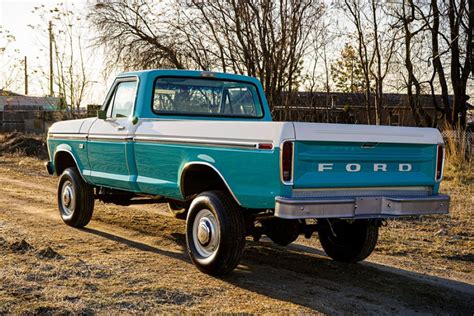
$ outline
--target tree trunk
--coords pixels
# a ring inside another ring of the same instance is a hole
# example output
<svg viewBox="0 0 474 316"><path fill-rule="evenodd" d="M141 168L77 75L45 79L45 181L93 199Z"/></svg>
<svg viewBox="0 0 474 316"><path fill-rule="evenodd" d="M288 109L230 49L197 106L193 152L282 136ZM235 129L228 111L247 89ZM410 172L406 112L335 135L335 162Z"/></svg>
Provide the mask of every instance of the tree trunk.
<svg viewBox="0 0 474 316"><path fill-rule="evenodd" d="M439 83L440 83L444 112L443 114L449 124L452 124L452 117L450 114L449 93L446 79L443 66L441 61L439 49L439 43L438 39L440 22L440 14L437 2L439 0L431 0L431 5L433 12L433 25L431 29L432 41L432 48L433 66L435 71L438 75ZM435 92L432 88L432 94Z"/></svg>

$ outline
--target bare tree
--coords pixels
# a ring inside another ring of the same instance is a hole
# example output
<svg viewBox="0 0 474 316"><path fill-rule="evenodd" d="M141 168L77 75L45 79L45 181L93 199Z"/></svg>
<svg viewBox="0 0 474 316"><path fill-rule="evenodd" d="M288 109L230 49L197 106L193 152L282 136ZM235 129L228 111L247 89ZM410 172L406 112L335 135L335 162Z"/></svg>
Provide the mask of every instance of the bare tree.
<svg viewBox="0 0 474 316"><path fill-rule="evenodd" d="M318 80L323 80L326 69L325 91L329 91L329 60L327 52L334 48L331 42L319 46L319 34L330 26L320 22L328 11L322 0L226 0L222 1L174 0L156 2L138 0L128 1L100 2L91 8L89 16L97 32L96 44L105 48L109 66L130 69L145 68L186 68L239 73L257 77L263 84L271 105L285 105L285 119L290 119L289 103L282 97L301 88L303 82L312 92ZM436 125L438 120L422 107L420 96L429 92L436 107L451 123L458 121L465 125L467 92L472 52L472 0L403 0L397 2L376 0L345 0L336 6L344 11L350 22L349 35L344 31L345 41L354 43L363 78L367 122L380 124L384 115L384 94L386 90L405 91L416 125ZM436 95L440 90L442 95L441 101Z"/></svg>
<svg viewBox="0 0 474 316"><path fill-rule="evenodd" d="M440 49L439 41L440 27L440 16L441 14L438 5L437 0L431 0L431 3L432 23L429 23L429 17L423 13L423 10L419 10L427 24L430 30L431 35L433 68L433 76L430 82L430 86L433 98L433 104L442 112L449 124L453 124L450 113L449 95L448 86L443 64L441 58L442 53ZM435 89L433 81L437 74L442 96L443 108L440 110L435 97Z"/></svg>
<svg viewBox="0 0 474 316"><path fill-rule="evenodd" d="M332 112L330 111L331 101L331 67L328 55L328 51L331 47L332 43L338 38L339 34L336 32L328 32L331 26L337 25L337 22L330 19L322 19L320 24L315 27L315 31L313 37L311 51L307 54L309 61L306 71L305 81L306 83L305 90L311 93L312 97L311 101L314 111L314 117L316 117L318 109L321 105L317 101L317 97L316 93L318 89L322 89L325 93L325 121L329 124ZM321 60L322 64L322 75L320 69L318 69Z"/></svg>
<svg viewBox="0 0 474 316"><path fill-rule="evenodd" d="M408 93L410 98L410 84L415 87L415 96L411 92L411 97L416 104L416 97L421 89L421 85L425 83L429 84L433 102L438 111L442 113L448 123L452 125L458 123L464 127L466 123L466 115L467 87L472 67L471 61L473 36L472 31L474 22L472 1L458 0L451 0L441 1L433 0L426 2L405 0L398 16L404 26L405 40L405 47L410 44L413 38L419 34L429 33L431 40L428 45L430 49L428 56L424 56L424 60L432 60L432 73L431 78L425 81L421 81L414 78L413 71L414 66L411 60L406 62L408 72L412 74L409 78ZM437 118L432 118L415 104L418 115L424 116L425 125L435 124ZM441 91L441 107L438 103L438 100L435 95L437 91ZM417 29L410 31L410 24L416 25ZM454 95L451 99L449 95L450 89ZM419 40L424 39L423 34Z"/></svg>
<svg viewBox="0 0 474 316"><path fill-rule="evenodd" d="M466 115L467 111L466 104L468 97L466 93L467 82L472 68L471 59L473 51L474 10L474 4L472 0L449 0L447 16L449 20L450 46L451 58L451 81L453 92L453 103L451 117L451 122L458 122L461 127L465 127L466 123Z"/></svg>
<svg viewBox="0 0 474 316"><path fill-rule="evenodd" d="M118 64L127 69L170 68L184 69L190 66L185 59L185 55L181 48L184 40L174 33L169 20L178 17L172 15L178 13L175 8L163 3L144 1L114 1L112 2L99 2L90 9L89 18L95 27L97 35L94 43L105 48L108 64L112 68ZM171 17L165 12L173 12Z"/></svg>
<svg viewBox="0 0 474 316"><path fill-rule="evenodd" d="M0 55L1 59L0 66L2 73L0 77L0 90L4 90L8 89L15 88L15 84L19 75L19 68L20 62L18 49L14 49L11 45L16 41L15 37L6 29L0 26Z"/></svg>
<svg viewBox="0 0 474 316"><path fill-rule="evenodd" d="M381 118L383 114L383 99L384 87L383 83L388 73L394 52L395 42L393 34L391 34L389 17L389 16L384 13L382 19L386 22L381 25L380 18L380 14L381 2L377 0L372 0L370 8L372 17L371 22L373 29L373 57L375 65L374 69L370 69L372 75L375 81L375 101L376 123L377 125L381 124Z"/></svg>
<svg viewBox="0 0 474 316"><path fill-rule="evenodd" d="M365 82L365 95L367 122L370 125L372 121L371 110L371 85L370 70L372 66L373 59L369 51L366 31L367 27L363 19L364 18L363 14L366 5L360 0L344 0L344 4L343 9L349 13L348 15L356 30L355 33L358 49L358 53L364 76Z"/></svg>
<svg viewBox="0 0 474 316"><path fill-rule="evenodd" d="M380 124L384 109L383 100L383 91L384 87L383 83L389 71L391 63L395 45L394 37L391 31L390 23L391 25L390 16L383 11L383 3L378 0L371 0L370 2L359 0L344 0L343 10L348 13L349 19L355 28L355 36L358 48L358 53L364 76L365 82L365 97L368 123L372 123L371 108L371 90L374 89L375 124Z"/></svg>
<svg viewBox="0 0 474 316"><path fill-rule="evenodd" d="M420 34L426 31L426 23L420 22L416 15L416 6L412 0L404 0L394 8L395 10L391 13L396 17L397 23L393 25L395 29L400 31L402 35L400 38L403 43L404 52L403 61L407 74L405 86L409 103L416 126L431 126L432 122L431 117L424 110L420 102L420 98L422 91L422 86L423 82L417 77L414 62L414 55L419 55L420 51L413 52L416 50L415 45L415 37Z"/></svg>
<svg viewBox="0 0 474 316"><path fill-rule="evenodd" d="M47 38L45 25L47 25L48 21L52 21L53 30L51 38L52 42L54 66L54 82L58 95L66 105L69 105L73 109L79 110L82 103L86 95L87 86L91 83L90 78L90 71L87 66L91 59L90 51L87 55L84 50L88 39L84 16L78 12L75 6L69 7L62 3L60 3L49 10L44 6L38 6L34 8L34 12L39 15L43 22L41 25L29 25L34 30L44 30L42 34ZM43 69L42 71L44 76L49 78L49 73Z"/></svg>
<svg viewBox="0 0 474 316"><path fill-rule="evenodd" d="M282 91L292 91L298 88L301 82L302 62L303 58L309 49L313 39L313 32L323 11L323 7L320 1L310 0L283 0L276 2L271 0L215 1L205 2L193 0L193 6L199 11L198 18L205 33L192 32L195 34L211 34L207 42L211 44L209 54L213 50L218 52L217 56L223 70L230 69L235 72L242 73L259 78L265 88L270 104L279 103ZM206 47L200 45L197 52L206 51Z"/></svg>
<svg viewBox="0 0 474 316"><path fill-rule="evenodd" d="M269 0L251 0L203 1L193 0L188 3L177 1L156 4L143 1L138 1L131 3L125 1L100 3L91 10L90 17L98 32L97 44L107 46L108 56L113 56L109 61L116 64L120 60L126 68L154 68L158 67L181 68L197 68L205 70L229 71L256 77L260 79L266 91L270 104L281 103L281 92L296 90L301 83L302 61L310 46L314 27L324 8L321 0L282 0L277 2ZM174 14L165 14L171 10Z"/></svg>

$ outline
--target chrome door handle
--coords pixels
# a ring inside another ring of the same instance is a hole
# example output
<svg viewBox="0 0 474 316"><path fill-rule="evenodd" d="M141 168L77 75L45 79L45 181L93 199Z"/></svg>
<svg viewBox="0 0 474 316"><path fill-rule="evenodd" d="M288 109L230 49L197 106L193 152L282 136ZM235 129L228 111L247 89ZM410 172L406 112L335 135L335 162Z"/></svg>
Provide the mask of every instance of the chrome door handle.
<svg viewBox="0 0 474 316"><path fill-rule="evenodd" d="M119 131L125 130L125 126L118 126L117 129Z"/></svg>

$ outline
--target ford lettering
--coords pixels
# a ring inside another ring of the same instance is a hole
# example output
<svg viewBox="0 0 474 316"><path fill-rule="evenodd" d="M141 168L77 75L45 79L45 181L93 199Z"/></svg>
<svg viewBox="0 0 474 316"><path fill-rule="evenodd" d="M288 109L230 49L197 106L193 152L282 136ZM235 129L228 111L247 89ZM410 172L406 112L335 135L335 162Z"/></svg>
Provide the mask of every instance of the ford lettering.
<svg viewBox="0 0 474 316"><path fill-rule="evenodd" d="M345 165L345 170L348 172L357 172L361 171L361 164L355 163L350 163ZM405 164L397 164L396 167L398 171L403 172L408 172L412 171L412 165L407 163L403 163ZM333 170L334 164L332 163L321 163L319 164L318 165L318 170L319 172L323 172L327 170ZM375 172L387 172L388 164L373 164L372 170Z"/></svg>

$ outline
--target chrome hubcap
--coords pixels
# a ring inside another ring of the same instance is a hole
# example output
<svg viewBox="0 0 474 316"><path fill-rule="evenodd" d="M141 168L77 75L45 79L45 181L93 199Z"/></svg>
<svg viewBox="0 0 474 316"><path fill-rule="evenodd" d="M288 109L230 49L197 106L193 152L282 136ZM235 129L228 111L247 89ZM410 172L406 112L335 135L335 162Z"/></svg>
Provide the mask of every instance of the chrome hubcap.
<svg viewBox="0 0 474 316"><path fill-rule="evenodd" d="M67 207L69 207L71 202L71 200L72 192L70 187L67 187L63 192L63 204Z"/></svg>
<svg viewBox="0 0 474 316"><path fill-rule="evenodd" d="M73 213L75 207L76 201L74 190L72 183L70 181L66 181L63 185L61 194L61 198L62 208L64 215L69 216Z"/></svg>
<svg viewBox="0 0 474 316"><path fill-rule="evenodd" d="M219 244L220 240L219 225L214 215L207 209L203 209L197 214L193 224L193 235L194 245L197 251L202 257L207 258L213 255L217 251Z"/></svg>
<svg viewBox="0 0 474 316"><path fill-rule="evenodd" d="M201 245L205 246L209 243L212 233L212 229L208 220L206 219L201 219L200 223L199 223L197 236L199 241Z"/></svg>

